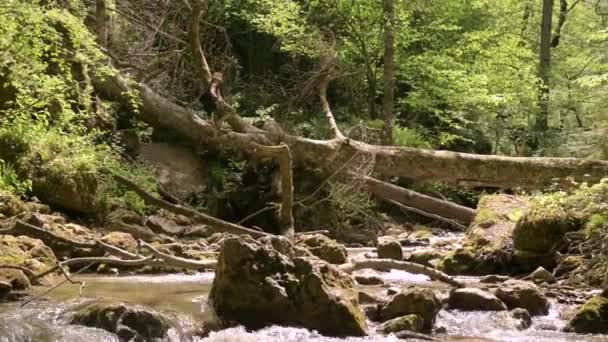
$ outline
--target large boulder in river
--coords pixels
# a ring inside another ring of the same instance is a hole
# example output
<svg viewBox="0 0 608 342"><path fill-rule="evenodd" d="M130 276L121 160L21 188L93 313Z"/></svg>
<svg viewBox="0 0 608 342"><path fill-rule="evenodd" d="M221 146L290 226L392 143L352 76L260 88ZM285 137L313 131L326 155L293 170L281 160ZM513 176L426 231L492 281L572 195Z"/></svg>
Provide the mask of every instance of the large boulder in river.
<svg viewBox="0 0 608 342"><path fill-rule="evenodd" d="M402 291L396 294L385 304L380 309L380 319L384 321L403 316L413 314L418 315L424 319L424 328L427 332L431 330L435 321L436 317L442 306L441 302L433 290L422 288L410 288Z"/></svg>
<svg viewBox="0 0 608 342"><path fill-rule="evenodd" d="M86 303L77 308L71 315L69 319L70 323L80 325L102 329L118 335L120 341L149 341L166 337L168 330L172 327L172 323L170 319L162 314L150 309L138 306L129 306L123 303L101 300Z"/></svg>
<svg viewBox="0 0 608 342"><path fill-rule="evenodd" d="M549 303L547 298L538 288L534 283L526 281L514 280L508 280L501 284L495 291L495 295L505 303L509 309L520 308L527 309L531 315L544 315L548 314L549 308Z"/></svg>
<svg viewBox="0 0 608 342"><path fill-rule="evenodd" d="M321 234L313 234L311 235L302 235L297 238L296 244L307 249L316 256L332 264L344 264L347 260L347 251L345 246L332 239Z"/></svg>
<svg viewBox="0 0 608 342"><path fill-rule="evenodd" d="M497 311L508 310L505 304L493 294L478 288L463 288L461 289L457 289L451 292L448 303L449 303L450 308L466 311Z"/></svg>
<svg viewBox="0 0 608 342"><path fill-rule="evenodd" d="M579 308L575 315L568 323L565 329L568 332L574 332L584 334L592 333L593 334L608 334L608 298L602 295L592 298Z"/></svg>
<svg viewBox="0 0 608 342"><path fill-rule="evenodd" d="M517 221L529 204L525 198L502 194L485 196L479 201L476 216L466 234L463 246L445 256L438 266L448 274L482 275L496 273L508 273L517 272L530 267L526 264L521 264L513 254L513 233Z"/></svg>
<svg viewBox="0 0 608 342"><path fill-rule="evenodd" d="M378 258L385 259L403 260L403 251L400 244L397 240L385 239L379 239L377 249Z"/></svg>
<svg viewBox="0 0 608 342"><path fill-rule="evenodd" d="M270 325L298 326L316 330L325 335L340 336L361 336L366 334L366 325L364 313L359 306L354 282L350 276L324 261L315 257L297 257L297 251L288 240L278 237L263 238L257 241L249 237L231 237L226 239L221 247L212 288L209 297L217 315L225 321L241 324L250 329L255 329Z"/></svg>

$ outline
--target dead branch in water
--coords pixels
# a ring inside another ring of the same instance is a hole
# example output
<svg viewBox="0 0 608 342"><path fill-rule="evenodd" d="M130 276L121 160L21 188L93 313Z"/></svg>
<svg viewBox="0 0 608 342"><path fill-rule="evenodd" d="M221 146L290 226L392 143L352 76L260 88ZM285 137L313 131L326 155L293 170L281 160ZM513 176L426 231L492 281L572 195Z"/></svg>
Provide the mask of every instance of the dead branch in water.
<svg viewBox="0 0 608 342"><path fill-rule="evenodd" d="M367 259L365 260L356 260L339 266L341 270L345 271L347 273L352 273L357 270L366 269L371 269L384 270L388 269L401 270L406 272L425 275L434 280L437 280L448 284L458 288L464 287L465 285L446 274L433 268L410 262L400 261L389 259Z"/></svg>

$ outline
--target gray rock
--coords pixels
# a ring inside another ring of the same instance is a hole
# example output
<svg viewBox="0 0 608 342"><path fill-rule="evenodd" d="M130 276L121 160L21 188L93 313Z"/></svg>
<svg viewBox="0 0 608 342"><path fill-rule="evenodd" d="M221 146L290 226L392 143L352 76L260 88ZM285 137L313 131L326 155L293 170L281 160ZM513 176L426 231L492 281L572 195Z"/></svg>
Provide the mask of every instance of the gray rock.
<svg viewBox="0 0 608 342"><path fill-rule="evenodd" d="M425 331L430 331L435 321L436 317L442 306L434 291L422 288L414 288L404 290L392 297L389 302L382 306L380 310L380 319L384 321L403 316L413 314L419 315L423 318Z"/></svg>
<svg viewBox="0 0 608 342"><path fill-rule="evenodd" d="M387 335L387 334L396 333L404 331L422 332L424 327L424 322L423 318L415 314L411 314L395 318L385 322L378 328L378 332Z"/></svg>
<svg viewBox="0 0 608 342"><path fill-rule="evenodd" d="M495 275L486 275L488 276L483 276L480 280L481 283L501 283L510 279L512 279L511 278L507 276Z"/></svg>
<svg viewBox="0 0 608 342"><path fill-rule="evenodd" d="M347 262L347 251L345 246L326 236L321 234L314 234L312 235L302 235L297 238L296 245L306 248L313 254L326 261L333 264L342 264Z"/></svg>
<svg viewBox="0 0 608 342"><path fill-rule="evenodd" d="M535 271L530 274L530 278L534 283L539 284L546 283L550 284L555 283L556 279L551 272L547 271L546 269L541 266L542 267L538 267Z"/></svg>
<svg viewBox="0 0 608 342"><path fill-rule="evenodd" d="M532 324L532 319L530 314L526 309L520 308L516 308L511 311L511 314L513 318L519 321L517 324L517 328L520 330L524 330L529 328Z"/></svg>
<svg viewBox="0 0 608 342"><path fill-rule="evenodd" d="M102 329L118 335L121 341L148 341L154 339L161 339L165 337L172 324L171 320L165 316L153 310L138 306L131 306L121 303L109 301L96 301L87 303L78 308L72 313L69 323Z"/></svg>
<svg viewBox="0 0 608 342"><path fill-rule="evenodd" d="M495 295L505 303L509 309L520 308L527 309L531 315L544 315L548 314L549 308L549 303L547 298L542 293L534 283L525 281L515 280L508 280L495 290Z"/></svg>
<svg viewBox="0 0 608 342"><path fill-rule="evenodd" d="M476 288L463 288L461 289L457 289L451 292L448 301L450 308L466 311L498 311L507 310L506 305L492 293Z"/></svg>
<svg viewBox="0 0 608 342"><path fill-rule="evenodd" d="M403 260L403 252L400 244L398 241L392 240L380 239L378 243L377 250L378 258L385 259Z"/></svg>
<svg viewBox="0 0 608 342"><path fill-rule="evenodd" d="M271 325L298 326L316 330L325 335L338 336L361 336L366 334L365 316L358 303L354 282L351 277L332 265L316 257L310 258L296 257L294 249L290 242L284 238L272 237L257 241L249 237L231 237L224 240L219 256L212 287L209 297L217 314L221 319L241 324L250 329L255 329Z"/></svg>
<svg viewBox="0 0 608 342"><path fill-rule="evenodd" d="M355 278L356 282L361 285L379 285L384 284L384 281L380 278L376 276L358 275L356 275Z"/></svg>

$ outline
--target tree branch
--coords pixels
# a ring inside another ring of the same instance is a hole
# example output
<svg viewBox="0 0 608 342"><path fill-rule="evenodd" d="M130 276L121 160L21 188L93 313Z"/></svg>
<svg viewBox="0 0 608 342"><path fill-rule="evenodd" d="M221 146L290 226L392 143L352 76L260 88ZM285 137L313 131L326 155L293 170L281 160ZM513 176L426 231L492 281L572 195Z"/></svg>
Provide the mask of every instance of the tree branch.
<svg viewBox="0 0 608 342"><path fill-rule="evenodd" d="M127 179L117 175L113 177L121 184L137 194L149 205L160 207L176 214L195 218L202 223L208 224L211 228L221 232L226 232L236 234L245 234L250 235L255 238L272 235L272 234L261 232L244 227L225 221L216 218L199 212L192 209L173 204L158 198L145 191L134 183Z"/></svg>
<svg viewBox="0 0 608 342"><path fill-rule="evenodd" d="M347 273L352 273L357 270L366 269L375 269L382 270L391 269L400 270L411 273L427 275L431 279L440 281L459 288L463 287L465 285L444 273L433 268L410 262L400 261L389 259L367 259L365 260L356 260L339 266L341 270L345 271Z"/></svg>

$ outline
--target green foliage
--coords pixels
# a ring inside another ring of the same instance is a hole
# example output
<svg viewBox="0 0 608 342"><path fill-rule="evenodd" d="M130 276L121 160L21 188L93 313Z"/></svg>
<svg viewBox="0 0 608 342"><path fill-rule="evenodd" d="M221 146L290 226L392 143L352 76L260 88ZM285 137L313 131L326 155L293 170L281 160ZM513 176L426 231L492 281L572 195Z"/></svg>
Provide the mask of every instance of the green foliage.
<svg viewBox="0 0 608 342"><path fill-rule="evenodd" d="M12 164L0 159L0 190L4 190L14 194L22 197L29 193L32 185L30 180L21 181L18 176Z"/></svg>
<svg viewBox="0 0 608 342"><path fill-rule="evenodd" d="M111 175L115 173L127 175L149 190L155 190L155 185L150 178L151 173L132 166L122 161L116 147L104 142L107 138L100 132L86 128L85 122L92 114L92 86L89 80L90 75L105 75L113 71L105 65L105 58L98 48L94 38L83 23L84 16L76 17L72 13L82 13L86 8L80 1L72 0L66 6L44 5L38 1L9 0L0 12L0 71L0 89L6 90L0 97L0 160L0 187L21 196L27 195L32 190L32 181L43 177L59 184L69 184L71 180L81 179L83 175L93 175L99 184L97 195L102 203L102 209L117 205L131 208L138 211L146 210L143 201L131 193L122 191L114 182Z"/></svg>

